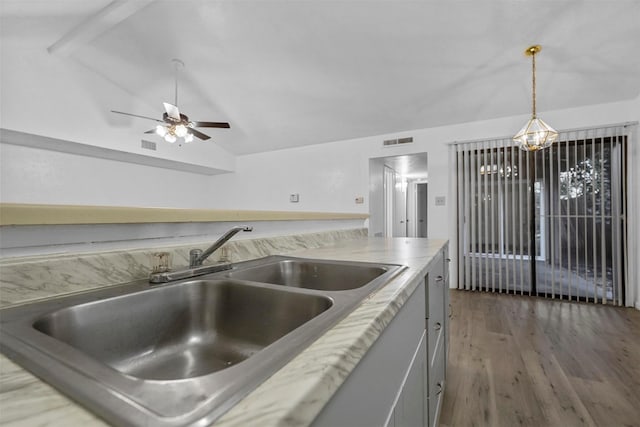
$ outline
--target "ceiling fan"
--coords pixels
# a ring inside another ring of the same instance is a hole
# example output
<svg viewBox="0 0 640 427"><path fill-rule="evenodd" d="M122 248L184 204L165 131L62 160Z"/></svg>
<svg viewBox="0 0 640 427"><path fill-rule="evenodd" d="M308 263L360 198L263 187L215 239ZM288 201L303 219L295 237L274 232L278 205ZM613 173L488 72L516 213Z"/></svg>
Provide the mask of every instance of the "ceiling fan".
<svg viewBox="0 0 640 427"><path fill-rule="evenodd" d="M164 138L167 142L174 143L179 138L183 138L186 143L191 142L194 136L202 140L209 140L209 136L195 129L196 127L215 128L230 128L230 124L226 122L212 122L192 121L184 114L180 113L178 106L178 68L184 67L184 63L178 59L171 60L175 65L175 93L174 104L163 102L165 111L162 116L162 120L130 113L112 110L111 112L155 121L162 124L157 125L156 128L145 132L147 134L155 133Z"/></svg>

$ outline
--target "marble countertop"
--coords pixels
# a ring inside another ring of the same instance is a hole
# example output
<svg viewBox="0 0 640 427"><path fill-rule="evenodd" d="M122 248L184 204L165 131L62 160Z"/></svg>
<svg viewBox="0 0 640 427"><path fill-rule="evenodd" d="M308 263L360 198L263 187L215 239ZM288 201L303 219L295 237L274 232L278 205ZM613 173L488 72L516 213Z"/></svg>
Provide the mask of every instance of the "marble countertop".
<svg viewBox="0 0 640 427"><path fill-rule="evenodd" d="M379 238L364 238L344 241L330 246L293 252L288 255L314 258L401 264L409 267L387 285L370 296L355 310L253 391L215 422L215 426L231 427L252 425L271 426L305 426L310 424L409 297L417 285L415 279L424 275L435 255L447 244L446 240L402 238L389 239ZM106 425L103 421L4 357L0 355L0 424L8 426L30 426L37 425L58 426L81 425L86 427Z"/></svg>

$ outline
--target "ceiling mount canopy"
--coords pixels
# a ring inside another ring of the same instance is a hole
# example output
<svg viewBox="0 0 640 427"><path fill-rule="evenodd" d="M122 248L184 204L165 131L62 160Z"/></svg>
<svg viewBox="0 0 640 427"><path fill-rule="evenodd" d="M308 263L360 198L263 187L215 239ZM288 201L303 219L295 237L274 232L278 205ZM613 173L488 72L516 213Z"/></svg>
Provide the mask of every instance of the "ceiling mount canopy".
<svg viewBox="0 0 640 427"><path fill-rule="evenodd" d="M538 118L536 114L536 79L535 75L536 69L535 57L542 49L540 45L535 45L528 47L525 51L525 55L532 57L532 117L512 139L518 143L520 148L525 151L535 151L546 148L553 144L558 139L558 132L545 123L542 119Z"/></svg>

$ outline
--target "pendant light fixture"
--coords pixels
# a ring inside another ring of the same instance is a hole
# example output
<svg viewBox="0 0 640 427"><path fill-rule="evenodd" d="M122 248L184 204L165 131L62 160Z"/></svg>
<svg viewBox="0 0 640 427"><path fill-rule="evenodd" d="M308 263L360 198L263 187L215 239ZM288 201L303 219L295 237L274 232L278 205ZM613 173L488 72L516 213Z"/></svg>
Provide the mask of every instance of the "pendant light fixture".
<svg viewBox="0 0 640 427"><path fill-rule="evenodd" d="M541 119L536 116L536 81L535 74L536 70L535 59L535 55L541 51L541 45L533 45L525 50L525 55L532 57L532 117L513 138L519 145L522 150L527 151L535 151L546 148L553 144L558 139L558 133Z"/></svg>

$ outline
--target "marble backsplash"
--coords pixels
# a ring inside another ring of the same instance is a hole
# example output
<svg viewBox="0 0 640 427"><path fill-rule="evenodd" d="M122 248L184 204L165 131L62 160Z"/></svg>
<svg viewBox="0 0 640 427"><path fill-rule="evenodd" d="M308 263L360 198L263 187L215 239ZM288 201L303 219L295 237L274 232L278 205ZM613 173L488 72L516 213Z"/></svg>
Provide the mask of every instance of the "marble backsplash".
<svg viewBox="0 0 640 427"><path fill-rule="evenodd" d="M141 249L126 251L115 251L69 255L14 258L0 260L0 308L38 299L88 290L111 285L120 284L148 277L157 258L155 254L168 251L172 267L180 268L189 264L189 250L195 247L205 249L213 242L205 242L201 244ZM340 230L272 237L230 241L208 259L204 264L220 262L220 258L225 257L224 262L236 262L305 249L317 248L342 241L367 237L367 228Z"/></svg>

